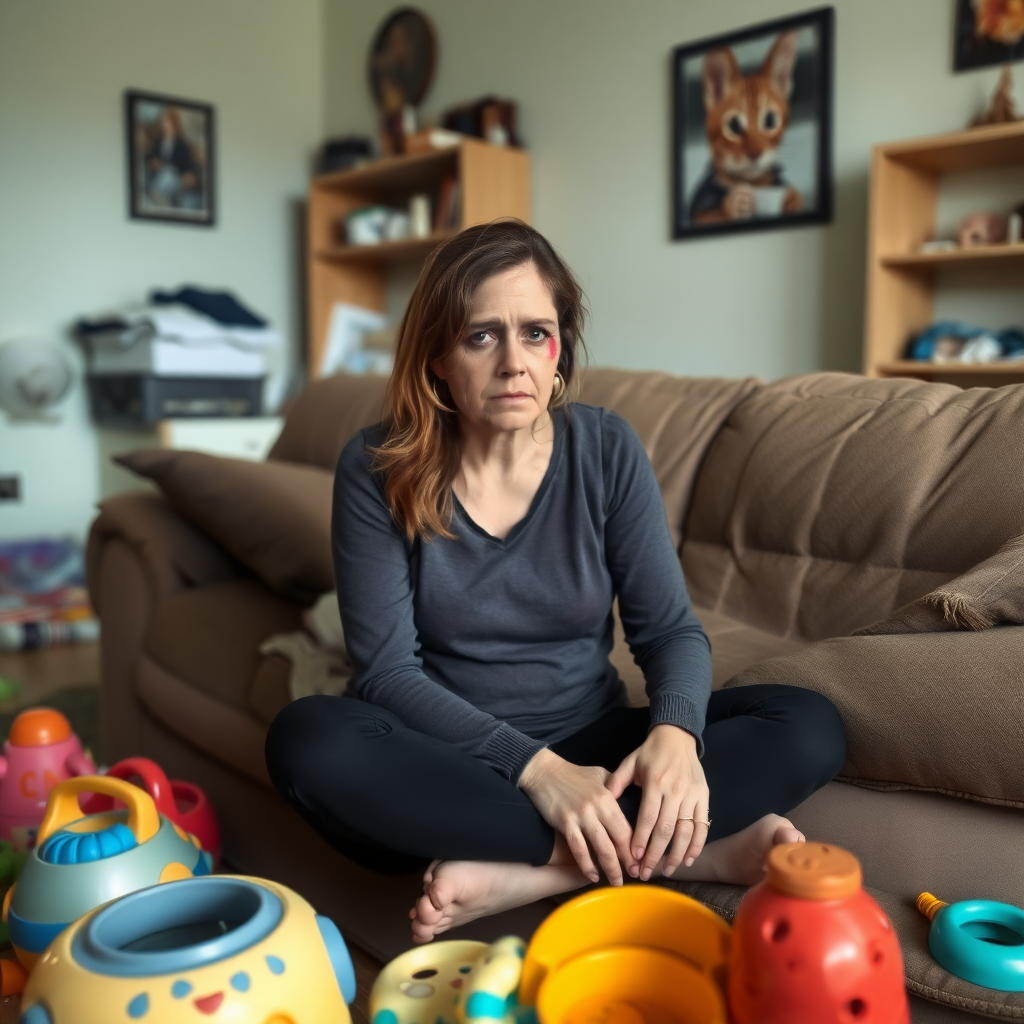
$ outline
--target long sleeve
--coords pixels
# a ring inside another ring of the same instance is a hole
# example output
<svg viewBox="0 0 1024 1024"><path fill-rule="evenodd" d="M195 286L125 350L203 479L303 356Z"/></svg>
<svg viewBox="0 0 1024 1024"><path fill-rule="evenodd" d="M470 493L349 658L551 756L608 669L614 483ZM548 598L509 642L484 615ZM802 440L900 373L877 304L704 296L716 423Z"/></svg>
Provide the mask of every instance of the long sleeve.
<svg viewBox="0 0 1024 1024"><path fill-rule="evenodd" d="M385 500L379 475L372 472L366 445L382 440L372 431L358 434L341 454L336 474L332 526L332 540L339 604L348 650L353 662L355 687L359 697L395 713L407 726L447 742L481 760L504 777L516 782L526 764L545 744L522 733L434 681L425 673L415 619L412 548L399 533Z"/></svg>
<svg viewBox="0 0 1024 1024"><path fill-rule="evenodd" d="M701 739L711 687L710 644L689 599L679 560L670 537L662 498L652 466L637 435L619 415L604 411L602 430L602 460L605 484L605 552L628 645L644 676L651 709L651 725L670 723L685 729L697 738L699 755L704 754Z"/></svg>

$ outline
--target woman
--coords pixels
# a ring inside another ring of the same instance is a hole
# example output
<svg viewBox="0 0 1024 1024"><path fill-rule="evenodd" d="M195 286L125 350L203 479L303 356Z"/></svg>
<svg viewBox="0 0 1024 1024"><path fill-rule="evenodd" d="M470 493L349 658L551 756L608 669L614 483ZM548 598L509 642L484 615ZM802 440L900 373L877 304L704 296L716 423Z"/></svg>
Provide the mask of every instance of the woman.
<svg viewBox="0 0 1024 1024"><path fill-rule="evenodd" d="M653 876L754 883L770 846L804 838L782 815L832 778L843 763L846 738L836 708L814 691L782 686L745 687L712 694L709 643L691 607L653 470L634 431L613 412L569 403L575 381L584 312L582 290L543 236L519 221L505 221L468 229L437 248L423 270L402 325L384 423L355 436L341 455L336 478L333 535L339 601L359 700L321 696L293 702L275 719L267 739L267 764L276 787L325 838L353 860L378 871L424 871L424 895L410 912L414 941L422 942L469 920L606 878L612 884ZM632 653L644 674L651 707L627 708L621 681L610 662L615 597Z"/></svg>

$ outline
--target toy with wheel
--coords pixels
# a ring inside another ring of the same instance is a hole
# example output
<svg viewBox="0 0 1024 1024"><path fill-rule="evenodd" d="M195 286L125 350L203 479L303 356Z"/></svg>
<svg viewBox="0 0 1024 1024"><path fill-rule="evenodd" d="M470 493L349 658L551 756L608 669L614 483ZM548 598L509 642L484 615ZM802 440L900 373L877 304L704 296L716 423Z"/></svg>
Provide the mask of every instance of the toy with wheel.
<svg viewBox="0 0 1024 1024"><path fill-rule="evenodd" d="M131 781L138 778L143 789L153 798L158 812L198 839L203 850L211 855L214 867L219 864L221 845L219 824L204 791L198 786L182 780L168 780L160 766L150 759L136 757L122 760L106 771L107 777ZM109 795L96 793L82 801L82 811L88 815L113 810L116 802Z"/></svg>
<svg viewBox="0 0 1024 1024"><path fill-rule="evenodd" d="M99 905L133 891L162 883L210 873L210 860L193 837L158 812L150 795L132 784L103 776L82 776L61 782L52 790L35 848L29 853L18 880L5 897L3 912L18 959L31 972L39 955L67 925ZM81 792L103 793L126 803L127 810L83 816L77 800Z"/></svg>
<svg viewBox="0 0 1024 1024"><path fill-rule="evenodd" d="M1014 905L988 900L969 900L948 904L927 893L922 893L917 900L917 907L932 923L929 933L929 949L936 961L949 972L975 984L1002 991L1017 992L1024 991L1024 911Z"/></svg>
<svg viewBox="0 0 1024 1024"><path fill-rule="evenodd" d="M64 715L51 708L37 707L25 710L14 719L0 759L0 839L10 842L16 852L27 852L36 841L36 831L45 813L49 793L58 782L74 776L95 773L95 768Z"/></svg>
<svg viewBox="0 0 1024 1024"><path fill-rule="evenodd" d="M725 971L730 943L730 926L714 912L682 894L654 886L629 885L592 891L564 904L542 923L527 949L518 995L519 1004L536 1008L536 1017L545 1024L587 1024L591 1022L626 1024L660 1021L676 1024L726 1024Z"/></svg>
<svg viewBox="0 0 1024 1024"><path fill-rule="evenodd" d="M377 977L369 997L370 1024L515 1024L520 1015L515 993L519 982L525 946L521 939L510 935L492 944L468 940L437 942L413 949L392 960Z"/></svg>
<svg viewBox="0 0 1024 1024"><path fill-rule="evenodd" d="M261 879L224 875L180 881L132 893L95 910L68 927L40 957L23 994L21 1024L133 1024L183 1024L208 1020L246 1024L351 1024L347 1003L355 997L355 974L348 951L336 926L290 889Z"/></svg>

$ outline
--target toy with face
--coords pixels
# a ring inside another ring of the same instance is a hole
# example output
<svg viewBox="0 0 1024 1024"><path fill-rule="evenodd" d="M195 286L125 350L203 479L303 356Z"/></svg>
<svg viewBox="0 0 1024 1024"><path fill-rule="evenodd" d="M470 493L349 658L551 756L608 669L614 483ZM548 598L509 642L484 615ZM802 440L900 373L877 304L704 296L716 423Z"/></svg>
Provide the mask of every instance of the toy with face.
<svg viewBox="0 0 1024 1024"><path fill-rule="evenodd" d="M371 1024L515 1024L519 1017L515 994L520 976L525 946L521 939L511 936L499 940L492 945L471 941L440 942L411 950L390 962L378 977L371 992L369 1004Z"/></svg>
<svg viewBox="0 0 1024 1024"><path fill-rule="evenodd" d="M345 945L333 923L315 914L307 902L289 889L260 880L235 876L216 876L169 883L131 894L88 915L64 931L39 960L30 977L23 999L22 1024L218 1024L351 1024L346 1005L355 995L354 971Z"/></svg>

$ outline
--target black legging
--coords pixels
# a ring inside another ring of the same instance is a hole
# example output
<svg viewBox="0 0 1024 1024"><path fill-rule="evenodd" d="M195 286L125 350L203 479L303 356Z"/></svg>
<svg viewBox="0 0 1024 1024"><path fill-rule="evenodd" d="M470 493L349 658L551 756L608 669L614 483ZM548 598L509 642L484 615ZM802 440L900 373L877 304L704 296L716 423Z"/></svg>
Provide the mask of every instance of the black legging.
<svg viewBox="0 0 1024 1024"><path fill-rule="evenodd" d="M393 713L348 697L310 696L289 704L273 721L266 740L266 759L272 783L326 841L354 861L376 872L396 874L420 871L432 858L547 864L553 851L555 834L525 794L480 761L445 742L407 728ZM837 774L845 759L846 739L841 718L829 699L803 688L769 684L714 691L707 710L702 763L710 793L711 841L732 834L769 813L785 814ZM568 738L551 745L551 750L573 763L615 769L627 755L642 744L650 727L647 707L616 709ZM640 802L640 788L630 785L618 801L629 821L635 824Z"/></svg>

